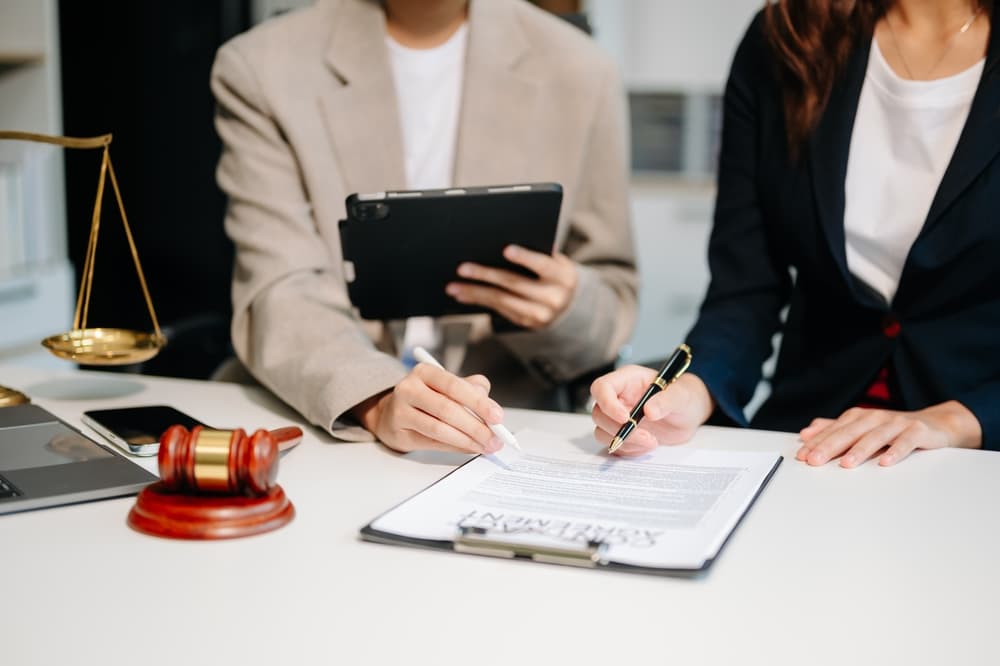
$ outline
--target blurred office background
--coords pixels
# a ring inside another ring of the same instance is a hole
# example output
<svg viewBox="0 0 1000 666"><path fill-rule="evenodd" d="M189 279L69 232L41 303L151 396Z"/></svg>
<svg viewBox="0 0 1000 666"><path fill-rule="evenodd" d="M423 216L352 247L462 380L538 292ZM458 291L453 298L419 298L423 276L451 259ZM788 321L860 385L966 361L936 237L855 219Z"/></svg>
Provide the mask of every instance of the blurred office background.
<svg viewBox="0 0 1000 666"><path fill-rule="evenodd" d="M226 39L275 14L308 4L310 0L192 0L154 1L0 0L0 128L79 136L113 132L112 156L159 319L177 342L142 370L154 373L201 378L227 353L231 248L222 230L224 201L213 180L219 144L212 125L213 101L206 83L215 49ZM720 122L720 99L730 59L745 28L764 0L537 0L539 4L592 32L594 39L619 63L628 91L632 130L632 207L642 279L639 322L622 360L648 363L667 354L691 324L708 278L705 255L714 195L714 174ZM69 329L85 252L101 151L71 151L0 141L0 358L44 365L61 363L38 347L42 337ZM107 198L99 247L90 320L93 325L150 329L150 323L112 199Z"/></svg>

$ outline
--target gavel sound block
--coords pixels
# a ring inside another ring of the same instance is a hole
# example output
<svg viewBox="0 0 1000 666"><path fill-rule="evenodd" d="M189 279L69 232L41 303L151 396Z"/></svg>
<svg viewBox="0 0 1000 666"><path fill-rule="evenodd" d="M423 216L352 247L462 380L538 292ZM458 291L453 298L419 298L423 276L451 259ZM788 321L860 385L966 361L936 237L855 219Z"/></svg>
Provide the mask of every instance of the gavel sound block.
<svg viewBox="0 0 1000 666"><path fill-rule="evenodd" d="M288 448L300 440L303 433L298 427L287 427L271 431L259 430L249 436L242 428L232 431L211 430L198 426L190 431L176 424L161 435L158 459L161 481L141 490L128 517L128 524L138 531L156 536L187 539L224 539L263 533L285 525L294 518L294 508L276 481L279 448Z"/></svg>

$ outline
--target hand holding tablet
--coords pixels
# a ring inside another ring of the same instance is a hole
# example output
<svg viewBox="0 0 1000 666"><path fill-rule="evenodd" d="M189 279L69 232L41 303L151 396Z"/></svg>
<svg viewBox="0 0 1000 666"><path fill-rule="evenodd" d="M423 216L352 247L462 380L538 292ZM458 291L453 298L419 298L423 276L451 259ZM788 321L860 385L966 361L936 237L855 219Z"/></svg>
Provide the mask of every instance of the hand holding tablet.
<svg viewBox="0 0 1000 666"><path fill-rule="evenodd" d="M346 202L348 217L340 223L341 246L349 295L362 318L377 320L403 319L414 316L438 316L469 313L496 312L519 326L538 327L538 322L553 319L567 292L571 295L576 276L575 265L562 255L553 255L563 189L555 183L532 184L440 190L402 191L350 195ZM529 286L538 287L529 299L548 304L547 310L501 306L494 292L492 300L466 290L463 302L445 292L448 285L461 280L460 265L480 274L470 278L488 287L491 277L509 284L515 276L521 299ZM546 275L536 272L541 266Z"/></svg>

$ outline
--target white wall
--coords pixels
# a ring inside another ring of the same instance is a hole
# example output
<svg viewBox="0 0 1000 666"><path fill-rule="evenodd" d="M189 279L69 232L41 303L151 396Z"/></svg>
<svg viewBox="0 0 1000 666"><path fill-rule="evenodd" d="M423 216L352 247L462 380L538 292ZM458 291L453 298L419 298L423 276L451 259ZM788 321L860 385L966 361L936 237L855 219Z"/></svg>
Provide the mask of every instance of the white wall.
<svg viewBox="0 0 1000 666"><path fill-rule="evenodd" d="M690 109L698 116L689 118L687 144L694 154L703 153L708 106L707 96L722 93L734 51L755 13L764 5L762 0L587 0L585 4L597 43L617 61L629 92L674 92L688 95ZM708 282L707 245L715 194L713 174L692 179L683 175L638 176L632 179L631 201L641 280L639 314L635 332L623 356L622 361L647 362L666 357L692 325Z"/></svg>
<svg viewBox="0 0 1000 666"><path fill-rule="evenodd" d="M753 16L764 5L763 0L586 0L585 5L594 29L594 37L621 65L627 86L631 89L647 89L684 90L694 92L712 92L721 91L735 49Z"/></svg>

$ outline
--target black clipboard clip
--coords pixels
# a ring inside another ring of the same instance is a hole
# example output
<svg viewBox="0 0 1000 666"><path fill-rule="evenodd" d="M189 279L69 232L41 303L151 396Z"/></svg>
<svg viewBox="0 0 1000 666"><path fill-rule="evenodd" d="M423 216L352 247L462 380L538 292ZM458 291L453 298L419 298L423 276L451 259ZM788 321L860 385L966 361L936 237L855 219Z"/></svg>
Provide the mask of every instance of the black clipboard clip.
<svg viewBox="0 0 1000 666"><path fill-rule="evenodd" d="M510 535L499 535L481 527L460 525L453 541L453 550L457 552L512 559L524 558L539 562L594 568L608 563L606 557L607 543L595 539L579 545L559 545L537 544L509 538Z"/></svg>

